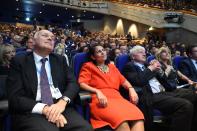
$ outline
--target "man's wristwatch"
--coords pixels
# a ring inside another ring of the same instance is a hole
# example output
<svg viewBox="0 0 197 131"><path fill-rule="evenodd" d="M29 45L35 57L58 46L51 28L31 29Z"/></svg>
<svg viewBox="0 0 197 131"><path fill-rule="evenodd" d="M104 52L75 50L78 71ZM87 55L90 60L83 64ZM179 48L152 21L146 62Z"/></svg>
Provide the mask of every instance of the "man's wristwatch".
<svg viewBox="0 0 197 131"><path fill-rule="evenodd" d="M61 98L66 102L67 102L68 105L70 103L70 99L68 97L64 96Z"/></svg>

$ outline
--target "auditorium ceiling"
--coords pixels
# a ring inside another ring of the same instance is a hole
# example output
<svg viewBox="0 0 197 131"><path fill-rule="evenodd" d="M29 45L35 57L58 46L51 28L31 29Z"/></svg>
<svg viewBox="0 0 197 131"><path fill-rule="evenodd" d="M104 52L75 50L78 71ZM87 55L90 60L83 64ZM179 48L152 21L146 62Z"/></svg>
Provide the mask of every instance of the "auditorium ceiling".
<svg viewBox="0 0 197 131"><path fill-rule="evenodd" d="M66 24L69 23L70 20L78 20L76 19L85 20L89 20L100 19L104 16L101 14L95 13L84 10L76 10L63 7L60 7L38 3L33 0L2 0L0 6L0 21L11 22L19 22L32 23L36 22L41 23L62 24Z"/></svg>

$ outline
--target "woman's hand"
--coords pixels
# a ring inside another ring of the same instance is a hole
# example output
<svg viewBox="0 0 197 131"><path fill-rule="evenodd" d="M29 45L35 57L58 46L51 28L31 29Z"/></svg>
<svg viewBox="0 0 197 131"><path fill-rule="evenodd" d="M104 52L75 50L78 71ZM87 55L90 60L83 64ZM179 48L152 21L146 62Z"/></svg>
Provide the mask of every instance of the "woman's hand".
<svg viewBox="0 0 197 131"><path fill-rule="evenodd" d="M139 99L137 94L134 88L129 88L129 94L130 100L132 103L137 104Z"/></svg>
<svg viewBox="0 0 197 131"><path fill-rule="evenodd" d="M193 87L194 83L192 80L191 80L188 80L188 84L192 85Z"/></svg>
<svg viewBox="0 0 197 131"><path fill-rule="evenodd" d="M107 97L99 90L97 90L96 93L99 103L102 107L106 107L107 105Z"/></svg>

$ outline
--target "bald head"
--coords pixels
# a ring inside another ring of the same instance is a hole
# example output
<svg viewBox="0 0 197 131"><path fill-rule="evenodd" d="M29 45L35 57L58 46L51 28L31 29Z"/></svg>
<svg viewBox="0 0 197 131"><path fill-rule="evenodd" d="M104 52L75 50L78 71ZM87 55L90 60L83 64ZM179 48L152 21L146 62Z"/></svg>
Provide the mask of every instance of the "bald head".
<svg viewBox="0 0 197 131"><path fill-rule="evenodd" d="M34 45L35 43L34 51L38 54L43 54L47 55L51 53L53 51L54 45L54 41L55 39L53 33L47 30L41 30L37 32L36 32L34 36Z"/></svg>
<svg viewBox="0 0 197 131"><path fill-rule="evenodd" d="M34 35L34 39L38 38L38 36L44 33L47 33L53 35L53 33L47 30L43 29L44 30L37 31Z"/></svg>

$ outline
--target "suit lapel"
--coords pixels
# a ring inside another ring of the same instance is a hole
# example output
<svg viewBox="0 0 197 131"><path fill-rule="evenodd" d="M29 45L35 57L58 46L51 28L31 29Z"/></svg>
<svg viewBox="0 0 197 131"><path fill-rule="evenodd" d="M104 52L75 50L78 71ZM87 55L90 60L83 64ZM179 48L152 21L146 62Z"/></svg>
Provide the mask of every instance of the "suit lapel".
<svg viewBox="0 0 197 131"><path fill-rule="evenodd" d="M191 59L189 59L190 65L192 66L191 68L193 71L195 75L197 73L197 69L196 69L194 64L193 63Z"/></svg>
<svg viewBox="0 0 197 131"><path fill-rule="evenodd" d="M25 65L26 69L27 67L26 76L27 78L30 83L29 84L31 87L33 91L34 96L36 96L37 92L38 81L37 76L36 68L34 59L33 54L34 53L29 53L31 54L27 55L26 67Z"/></svg>
<svg viewBox="0 0 197 131"><path fill-rule="evenodd" d="M61 69L58 69L58 64L54 56L50 54L49 56L49 60L51 69L51 73L54 87L58 87L58 71Z"/></svg>

